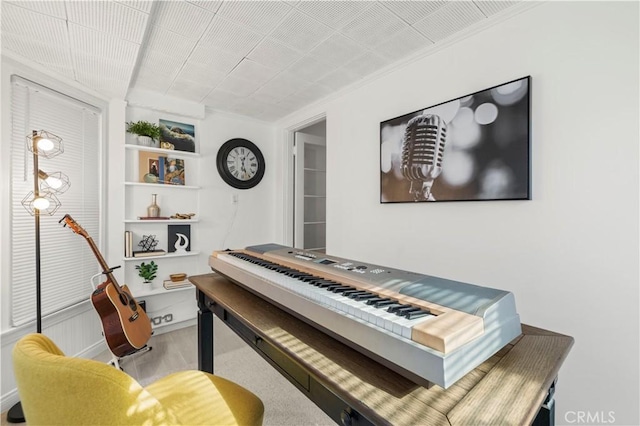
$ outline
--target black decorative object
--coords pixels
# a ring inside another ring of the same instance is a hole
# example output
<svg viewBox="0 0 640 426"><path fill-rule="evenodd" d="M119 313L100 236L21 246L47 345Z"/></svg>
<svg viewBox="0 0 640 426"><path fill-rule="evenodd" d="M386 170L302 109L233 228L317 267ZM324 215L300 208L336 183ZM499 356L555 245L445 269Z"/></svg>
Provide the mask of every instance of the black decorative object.
<svg viewBox="0 0 640 426"><path fill-rule="evenodd" d="M181 253L187 252L191 250L191 246L190 241L191 238L190 233L190 225L186 224L173 225L168 225L168 244L167 251L170 253L174 252Z"/></svg>
<svg viewBox="0 0 640 426"><path fill-rule="evenodd" d="M444 201L531 200L530 91L531 77L525 77L394 118L380 123L380 203Z"/></svg>
<svg viewBox="0 0 640 426"><path fill-rule="evenodd" d="M224 181L233 187L239 189L249 189L254 187L262 180L265 170L265 161L263 155L256 145L246 139L238 138L234 138L224 143L219 150L217 156L217 167L220 175Z"/></svg>
<svg viewBox="0 0 640 426"><path fill-rule="evenodd" d="M142 240L138 243L138 246L141 247L142 251L154 251L158 243L158 241L155 237L155 235L143 235L143 236Z"/></svg>

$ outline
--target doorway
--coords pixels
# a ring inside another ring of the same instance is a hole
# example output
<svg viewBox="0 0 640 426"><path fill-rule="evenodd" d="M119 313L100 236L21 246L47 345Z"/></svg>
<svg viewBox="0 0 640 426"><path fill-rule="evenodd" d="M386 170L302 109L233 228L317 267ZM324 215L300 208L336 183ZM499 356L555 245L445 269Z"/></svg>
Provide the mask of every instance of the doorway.
<svg viewBox="0 0 640 426"><path fill-rule="evenodd" d="M294 247L323 252L326 250L326 178L327 171L326 162L326 121L324 120L294 132L294 202L293 225Z"/></svg>

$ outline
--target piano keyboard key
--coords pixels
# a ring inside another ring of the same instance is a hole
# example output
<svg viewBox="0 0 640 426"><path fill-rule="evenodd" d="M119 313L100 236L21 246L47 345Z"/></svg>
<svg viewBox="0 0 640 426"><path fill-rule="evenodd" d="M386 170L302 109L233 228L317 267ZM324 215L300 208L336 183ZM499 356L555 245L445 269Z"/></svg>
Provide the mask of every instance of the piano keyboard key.
<svg viewBox="0 0 640 426"><path fill-rule="evenodd" d="M401 336L411 340L411 330L413 326L434 317L431 313L411 305L402 304L369 291L359 290L353 287L344 285L338 282L311 275L291 268L279 266L270 262L241 253L231 253L232 257L223 259L230 263L258 274L273 283L320 304L328 306Z"/></svg>

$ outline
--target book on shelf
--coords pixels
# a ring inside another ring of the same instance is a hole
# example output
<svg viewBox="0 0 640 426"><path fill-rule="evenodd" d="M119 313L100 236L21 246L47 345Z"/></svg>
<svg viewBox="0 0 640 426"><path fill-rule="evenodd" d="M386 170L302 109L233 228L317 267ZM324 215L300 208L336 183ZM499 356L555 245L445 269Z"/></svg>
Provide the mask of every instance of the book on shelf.
<svg viewBox="0 0 640 426"><path fill-rule="evenodd" d="M139 219L137 220L168 220L172 218L168 217L162 216L153 217L145 216L136 217Z"/></svg>
<svg viewBox="0 0 640 426"><path fill-rule="evenodd" d="M132 249L132 241L133 235L131 231L125 231L124 236L124 256L127 257L132 257L133 250Z"/></svg>
<svg viewBox="0 0 640 426"><path fill-rule="evenodd" d="M176 158L158 155L156 152L139 151L139 181L145 183L177 185L185 185L185 165L183 159Z"/></svg>
<svg viewBox="0 0 640 426"><path fill-rule="evenodd" d="M132 253L134 258L138 258L155 256L159 256L164 255L166 254L165 250L151 250L147 251L133 251Z"/></svg>
<svg viewBox="0 0 640 426"><path fill-rule="evenodd" d="M164 280L163 283L164 288L168 290L171 289L187 287L194 285L187 279L185 279L180 281Z"/></svg>

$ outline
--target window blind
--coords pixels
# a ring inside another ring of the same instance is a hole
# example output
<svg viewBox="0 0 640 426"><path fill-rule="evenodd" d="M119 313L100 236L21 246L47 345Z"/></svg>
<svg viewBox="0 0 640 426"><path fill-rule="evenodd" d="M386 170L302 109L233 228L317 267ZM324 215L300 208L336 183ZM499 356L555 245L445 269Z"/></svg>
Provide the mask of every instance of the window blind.
<svg viewBox="0 0 640 426"><path fill-rule="evenodd" d="M36 320L35 219L21 204L22 200L33 188L33 166L32 153L26 148L26 137L34 130L45 130L63 138L64 152L52 159L39 157L39 168L47 173L63 172L70 178L71 186L68 191L57 196L63 206L52 216L43 214L40 221L41 249L41 296L43 317L88 299L92 290L90 277L99 271L98 263L84 238L58 223L67 212L82 226L99 246L100 212L101 111L80 101L21 79L14 76L11 86L11 262L11 319L14 327Z"/></svg>

